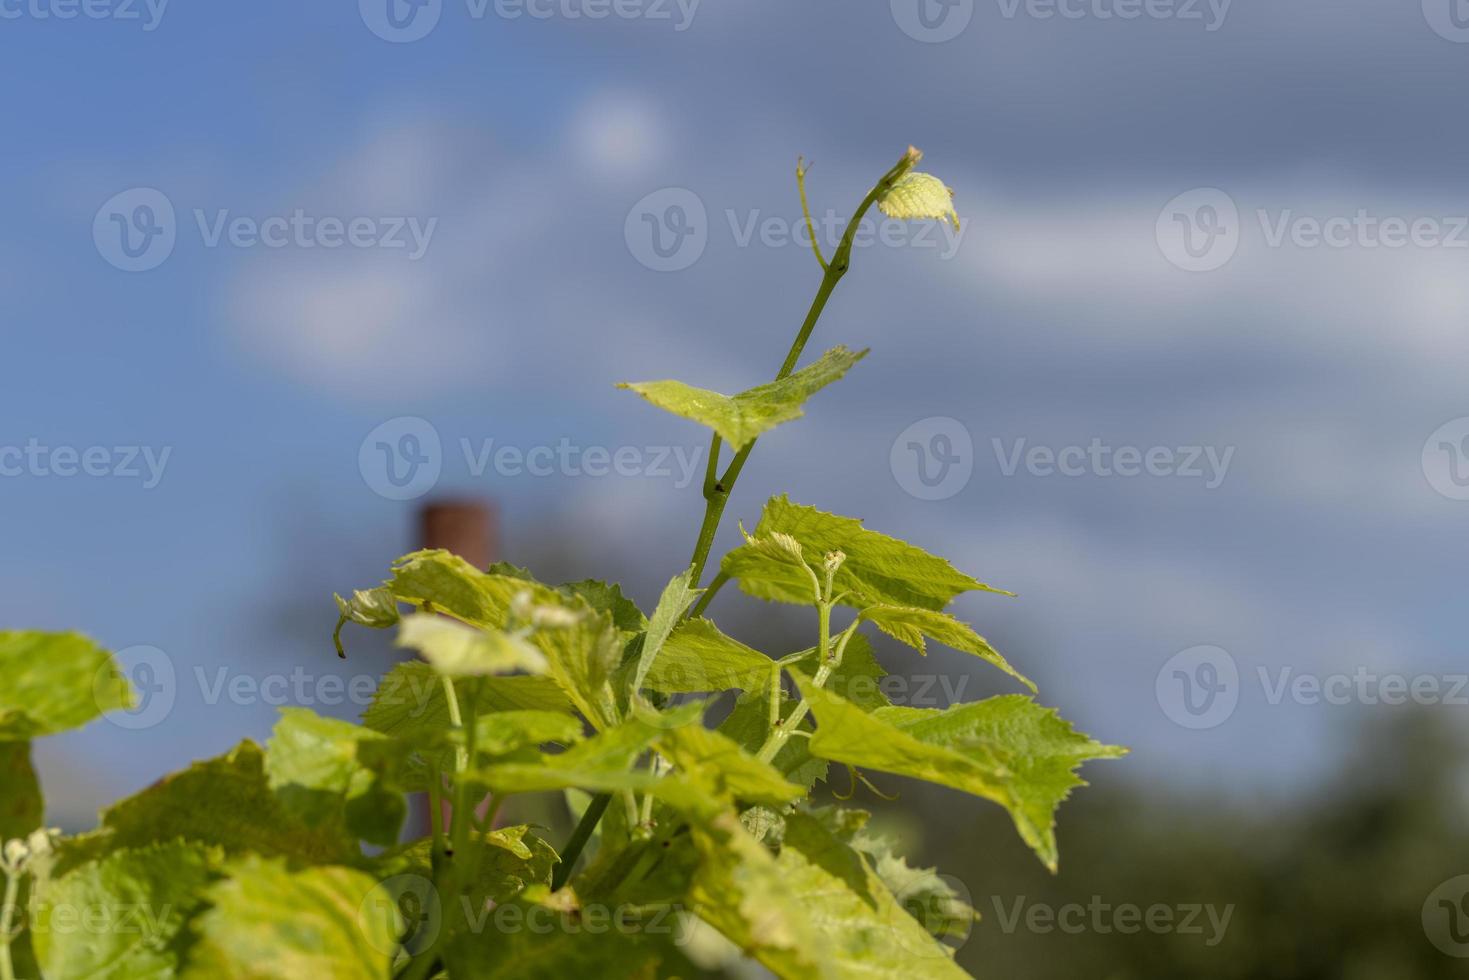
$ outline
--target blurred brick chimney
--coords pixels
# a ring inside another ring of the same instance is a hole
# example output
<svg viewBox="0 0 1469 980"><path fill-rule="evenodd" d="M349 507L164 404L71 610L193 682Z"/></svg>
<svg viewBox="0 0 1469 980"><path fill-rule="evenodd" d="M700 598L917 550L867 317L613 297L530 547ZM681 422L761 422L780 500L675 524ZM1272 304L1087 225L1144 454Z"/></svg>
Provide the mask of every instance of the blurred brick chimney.
<svg viewBox="0 0 1469 980"><path fill-rule="evenodd" d="M481 569L487 568L498 557L498 517L495 507L490 502L471 500L447 500L433 502L423 506L419 516L419 545L424 548L448 550Z"/></svg>

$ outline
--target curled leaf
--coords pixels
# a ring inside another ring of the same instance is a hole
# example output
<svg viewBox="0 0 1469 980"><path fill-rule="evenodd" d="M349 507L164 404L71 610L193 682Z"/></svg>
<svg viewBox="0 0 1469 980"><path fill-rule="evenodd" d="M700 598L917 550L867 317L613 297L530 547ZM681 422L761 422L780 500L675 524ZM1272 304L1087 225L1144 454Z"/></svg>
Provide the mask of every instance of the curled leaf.
<svg viewBox="0 0 1469 980"><path fill-rule="evenodd" d="M882 212L890 217L902 219L941 219L951 221L955 229L959 229L959 218L953 206L953 191L934 175L918 172L910 172L901 178L878 199L877 203Z"/></svg>

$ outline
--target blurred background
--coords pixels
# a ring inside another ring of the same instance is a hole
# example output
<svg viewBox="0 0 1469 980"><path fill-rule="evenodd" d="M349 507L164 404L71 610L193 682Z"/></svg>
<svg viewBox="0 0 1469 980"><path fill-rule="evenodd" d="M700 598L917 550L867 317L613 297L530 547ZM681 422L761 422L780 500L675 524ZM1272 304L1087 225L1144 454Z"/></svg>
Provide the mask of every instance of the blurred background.
<svg viewBox="0 0 1469 980"><path fill-rule="evenodd" d="M962 229L870 219L807 355L840 343L874 352L795 421L762 438L729 509L716 555L777 491L921 545L1020 597L966 596L957 609L1041 686L1042 700L1132 757L1086 768L1093 785L1061 810L1061 874L1052 879L984 803L886 778L855 799L970 894L983 917L957 955L976 975L1039 977L1430 977L1463 975L1469 951L1469 789L1463 559L1469 539L1469 205L1460 99L1469 75L1469 8L1459 0L894 0L856 5L828 0L379 0L223 5L177 0L0 0L0 121L0 624L85 631L119 652L148 698L139 711L36 746L52 823L84 830L103 804L247 736L264 740L284 703L355 718L395 653L383 637L353 633L348 662L332 655L333 593L378 583L394 557L423 543L422 509L446 499L488 507L480 546L549 580L617 580L646 610L694 545L707 436L612 384L667 377L732 393L772 377L820 279L800 222L795 157L811 160L810 201L827 254L859 199L911 141L954 192ZM878 645L897 702L932 708L1013 689L960 654ZM809 645L810 622L728 591L711 608L721 625L777 654Z"/></svg>

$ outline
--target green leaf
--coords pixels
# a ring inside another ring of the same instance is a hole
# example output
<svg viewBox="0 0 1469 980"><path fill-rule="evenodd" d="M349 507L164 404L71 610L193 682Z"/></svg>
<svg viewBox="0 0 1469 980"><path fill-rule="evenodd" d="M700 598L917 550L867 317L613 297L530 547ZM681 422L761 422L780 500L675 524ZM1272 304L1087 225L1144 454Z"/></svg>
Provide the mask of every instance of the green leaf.
<svg viewBox="0 0 1469 980"><path fill-rule="evenodd" d="M774 662L763 654L725 635L709 620L700 618L681 622L663 645L661 652L650 668L645 679L646 686L666 694L711 692L737 688L747 690L766 687L773 673Z"/></svg>
<svg viewBox="0 0 1469 980"><path fill-rule="evenodd" d="M762 762L726 735L705 728L698 723L675 728L659 739L658 748L703 792L730 801L774 805L790 803L805 796L806 788L789 781L770 764Z"/></svg>
<svg viewBox="0 0 1469 980"><path fill-rule="evenodd" d="M609 682L622 657L623 637L606 613L595 614L588 610L573 625L543 627L535 632L532 640L548 658L550 674L578 709L598 731L613 726L618 721Z"/></svg>
<svg viewBox="0 0 1469 980"><path fill-rule="evenodd" d="M910 172L898 180L878 199L877 203L882 212L890 217L901 219L942 219L951 221L955 230L959 229L959 218L953 207L953 191L935 176L921 172Z"/></svg>
<svg viewBox="0 0 1469 980"><path fill-rule="evenodd" d="M675 576L664 589L645 634L630 689L633 694L641 690L649 672L673 629L700 591L691 587L692 567Z"/></svg>
<svg viewBox="0 0 1469 980"><path fill-rule="evenodd" d="M325 976L339 980L382 980L389 975L401 923L393 904L371 900L378 884L369 876L343 867L317 867L291 873L282 861L249 857L228 868L229 878L210 887L205 894L212 907L196 920L197 942L191 951L182 977L186 980L311 980Z"/></svg>
<svg viewBox="0 0 1469 980"><path fill-rule="evenodd" d="M648 620L631 600L624 596L619 585L593 580L584 580L560 586L559 591L566 595L580 597L594 610L610 614L616 627L624 633L635 634L648 629Z"/></svg>
<svg viewBox="0 0 1469 980"><path fill-rule="evenodd" d="M509 711L477 715L475 744L477 756L505 756L524 748L550 743L569 745L582 740L584 732L581 721L568 714L539 711ZM450 741L460 745L465 741L458 730L451 732Z"/></svg>
<svg viewBox="0 0 1469 980"><path fill-rule="evenodd" d="M30 931L35 954L47 980L161 978L175 976L190 937L182 928L202 901L201 892L213 876L211 856L203 846L176 841L142 848L120 850L56 878L42 878L37 887Z"/></svg>
<svg viewBox="0 0 1469 980"><path fill-rule="evenodd" d="M846 556L835 577L834 586L846 605L858 608L878 603L943 610L957 594L972 590L1001 592L959 571L945 561L897 539L865 529L859 520L828 514L811 507L793 504L783 494L768 501L753 537L760 540L778 533L788 535L801 545L806 556L813 558L840 551ZM748 544L725 555L721 570L738 580L742 590L755 597L809 606L813 604L810 576L805 569L774 559Z"/></svg>
<svg viewBox="0 0 1469 980"><path fill-rule="evenodd" d="M136 847L177 839L219 846L231 855L246 852L289 857L310 863L347 861L360 854L360 848L335 825L318 826L303 820L294 810L284 805L272 790L265 769L265 757L259 746L247 740L224 756L197 763L106 809L100 818L104 832L93 844L102 851Z"/></svg>
<svg viewBox="0 0 1469 980"><path fill-rule="evenodd" d="M372 702L363 713L363 723L369 728L413 745L441 745L452 726L442 677L427 663L412 661L396 665L384 678ZM465 695L472 695L478 714L523 710L562 713L572 710L570 700L551 677L523 675L504 677L483 677L466 686Z"/></svg>
<svg viewBox="0 0 1469 980"><path fill-rule="evenodd" d="M780 380L731 396L670 380L619 384L621 388L633 390L660 408L710 427L735 449L741 449L765 432L782 423L801 417L803 403L819 390L841 378L868 351L852 352L843 346L826 352L818 361Z"/></svg>
<svg viewBox="0 0 1469 980"><path fill-rule="evenodd" d="M536 835L527 824L498 829L486 835L471 830L471 836L487 845L477 867L475 878L467 887L468 907L480 914L486 902L507 902L530 885L548 883L559 856L551 845ZM381 855L372 863L373 871L380 878L403 875L414 875L431 880L434 874L431 839L422 838Z"/></svg>
<svg viewBox="0 0 1469 980"><path fill-rule="evenodd" d="M1054 811L1076 786L1086 785L1074 772L1085 760L1118 757L1127 750L1102 744L1077 732L1052 709L1043 708L1026 696L1009 695L941 710L889 707L867 713L835 695L797 679L818 723L809 744L812 754L843 764L939 783L996 802L1008 809L1021 837L1053 872L1058 863L1054 829Z"/></svg>
<svg viewBox="0 0 1469 980"><path fill-rule="evenodd" d="M445 959L449 977L465 977L477 980L559 980L615 977L619 980L653 980L661 976L685 976L689 974L654 972L659 964L675 955L671 945L645 933L643 923L628 914L627 907L554 910L535 902L520 900L482 912L489 922L484 931L494 935L456 935L446 950ZM657 931L678 929L678 919L665 910L649 910L647 917ZM612 914L622 915L623 928L612 922Z"/></svg>
<svg viewBox="0 0 1469 980"><path fill-rule="evenodd" d="M884 632L915 649L921 654L926 654L925 637L931 638L951 648L977 656L1015 678L1035 692L1037 688L1034 683L1014 669L989 643L968 625L945 613L911 606L875 605L863 609L859 615L862 620L873 623Z"/></svg>
<svg viewBox="0 0 1469 980"><path fill-rule="evenodd" d="M598 611L575 593L559 591L523 577L523 570L510 568L514 574L495 574L480 571L464 559L441 550L415 552L399 559L386 586L398 600L430 611L444 613L482 630L499 631L527 625L535 627L528 639L546 658L549 672L580 711L600 730L616 723L615 707L607 681L621 659L624 636L614 624L614 611ZM519 616L527 622L512 623Z"/></svg>
<svg viewBox="0 0 1469 980"><path fill-rule="evenodd" d="M77 633L48 633L33 631L0 631L0 741L23 740L77 728L111 710L131 708L134 703L130 685L118 670L110 654L89 639Z"/></svg>
<svg viewBox="0 0 1469 980"><path fill-rule="evenodd" d="M397 641L399 646L417 650L439 673L453 677L482 676L523 671L542 675L548 668L545 655L521 637L497 629L470 627L436 615L419 613L403 618Z"/></svg>
<svg viewBox="0 0 1469 980"><path fill-rule="evenodd" d="M631 720L556 754L543 754L534 762L508 762L479 767L473 774L476 781L484 783L497 793L535 792L579 788L602 792L625 789L646 789L656 781L650 773L631 771L634 760L653 743L660 730L637 720Z"/></svg>
<svg viewBox="0 0 1469 980"><path fill-rule="evenodd" d="M29 741L0 741L0 844L7 840L24 837L41 826L44 818L44 803L38 780L31 763Z"/></svg>
<svg viewBox="0 0 1469 980"><path fill-rule="evenodd" d="M320 828L338 824L345 834L383 847L396 843L407 812L403 794L386 780L382 771L369 763L388 756L364 753L364 743L386 744L392 741L378 732L340 720L324 718L305 708L284 708L269 743L265 767L269 785L283 805L307 825Z"/></svg>

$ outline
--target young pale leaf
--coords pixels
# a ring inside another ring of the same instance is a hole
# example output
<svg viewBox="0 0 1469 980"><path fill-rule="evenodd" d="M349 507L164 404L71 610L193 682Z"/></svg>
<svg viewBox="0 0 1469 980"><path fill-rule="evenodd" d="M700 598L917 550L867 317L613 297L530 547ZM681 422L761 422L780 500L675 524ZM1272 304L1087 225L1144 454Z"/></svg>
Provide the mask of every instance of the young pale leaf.
<svg viewBox="0 0 1469 980"><path fill-rule="evenodd" d="M86 978L132 978L175 977L188 936L180 933L202 900L201 892L212 878L210 853L204 846L176 841L142 848L121 850L72 870L63 876L43 878L37 886L31 934L35 954L47 980L82 980ZM97 927L97 919L104 916L102 928Z"/></svg>
<svg viewBox="0 0 1469 980"><path fill-rule="evenodd" d="M940 874L936 868L913 867L894 850L892 842L873 833L867 826L869 815L865 811L828 807L811 811L811 815L852 847L867 856L874 870L897 900L935 938L957 946L966 940L981 915L971 906L967 888L956 879Z"/></svg>
<svg viewBox="0 0 1469 980"><path fill-rule="evenodd" d="M670 634L689 606L701 591L691 587L692 569L688 569L673 578L663 592L645 633L630 690L633 694L641 690L650 671Z"/></svg>
<svg viewBox="0 0 1469 980"><path fill-rule="evenodd" d="M908 914L859 854L810 816L798 813L787 818L781 850L777 857L756 842L730 813L695 830L695 839L705 858L692 893L698 914L781 978L826 978L869 977L895 980L963 978L965 974L954 965L946 948L939 944Z"/></svg>
<svg viewBox="0 0 1469 980"><path fill-rule="evenodd" d="M1054 813L1073 788L1086 784L1074 772L1084 760L1121 757L1127 750L1097 742L1075 730L1052 709L1043 708L1026 696L1009 695L940 710L890 707L867 713L833 694L797 678L818 722L809 746L812 754L841 763L937 783L997 802L1009 811L1020 835L1053 872L1057 866Z"/></svg>
<svg viewBox="0 0 1469 980"><path fill-rule="evenodd" d="M882 212L890 217L901 219L939 219L951 221L955 230L959 230L959 218L953 206L953 191L934 175L920 172L910 172L898 180L876 201Z"/></svg>
<svg viewBox="0 0 1469 980"><path fill-rule="evenodd" d="M959 593L974 590L1002 592L958 571L948 562L900 540L865 529L859 520L829 514L814 508L795 504L782 494L768 501L753 536L759 540L780 532L798 541L807 555L821 556L838 551L846 558L834 576L834 586L845 604L857 608L878 603L942 610ZM803 605L812 605L812 585L807 570L778 560L747 544L725 555L721 570L739 580L741 589L754 597Z"/></svg>
<svg viewBox="0 0 1469 980"><path fill-rule="evenodd" d="M633 390L660 408L710 427L735 449L741 449L765 432L780 424L803 416L803 403L819 390L841 378L867 351L852 352L843 346L826 352L818 361L782 379L730 396L671 380L620 384L621 388Z"/></svg>
<svg viewBox="0 0 1469 980"><path fill-rule="evenodd" d="M709 620L700 618L681 622L668 638L645 678L646 687L668 694L712 692L737 688L747 690L766 687L775 664L763 654L725 635Z"/></svg>
<svg viewBox="0 0 1469 980"><path fill-rule="evenodd" d="M24 837L41 826L44 815L44 804L38 780L31 763L29 741L0 741L0 843L12 839Z"/></svg>
<svg viewBox="0 0 1469 980"><path fill-rule="evenodd" d="M132 690L107 651L80 634L27 631L0 631L0 741L23 740L77 728L111 710L133 707Z"/></svg>
<svg viewBox="0 0 1469 980"><path fill-rule="evenodd" d="M284 862L250 856L228 867L229 877L204 892L211 907L194 922L199 938L189 953L182 980L264 980L270 978L332 977L336 980L379 980L388 976L403 923L394 902L376 899L382 891L370 876L342 867L320 867L291 872Z"/></svg>
<svg viewBox="0 0 1469 980"><path fill-rule="evenodd" d="M526 578L523 570L497 566L500 573L482 572L463 559L442 550L413 552L394 563L393 576L385 585L399 601L453 617L470 626L493 632L532 625L528 641L545 655L548 671L576 706L599 730L616 723L615 708L607 681L620 661L625 635L614 624L614 614L627 619L627 610L610 601L610 593L600 591L598 600L609 599L609 609L599 611L573 591L559 591Z"/></svg>
<svg viewBox="0 0 1469 980"><path fill-rule="evenodd" d="M380 587L368 590L355 590L350 600L334 594L339 613L339 618L333 634L333 639L339 658L346 656L341 640L342 629L349 622L375 629L384 629L395 625L399 619L397 601L390 589Z"/></svg>
<svg viewBox="0 0 1469 980"><path fill-rule="evenodd" d="M1035 684L1017 671L982 637L968 625L943 612L909 606L875 605L863 609L859 615L862 620L873 623L884 632L917 650L921 654L926 654L925 636L954 649L980 657L1026 685L1033 693L1037 690Z"/></svg>
<svg viewBox="0 0 1469 980"><path fill-rule="evenodd" d="M396 843L407 812L401 789L373 762L391 758L390 752L370 753L371 748L382 748L391 741L387 736L345 721L322 717L305 708L284 708L268 744L265 768L269 785L282 804L305 824L318 828L339 825L345 834L383 847Z"/></svg>
<svg viewBox="0 0 1469 980"><path fill-rule="evenodd" d="M482 676L520 672L543 674L549 669L545 655L521 637L493 628L473 628L436 615L419 613L403 618L397 640L399 646L417 650L439 673L452 677Z"/></svg>
<svg viewBox="0 0 1469 980"><path fill-rule="evenodd" d="M497 629L506 629L517 596L525 594L532 605L555 607L568 606L569 597L532 580L513 575L493 574L481 571L464 559L443 550L424 550L405 555L394 564L391 578L385 585L399 601L445 613L474 626Z"/></svg>

